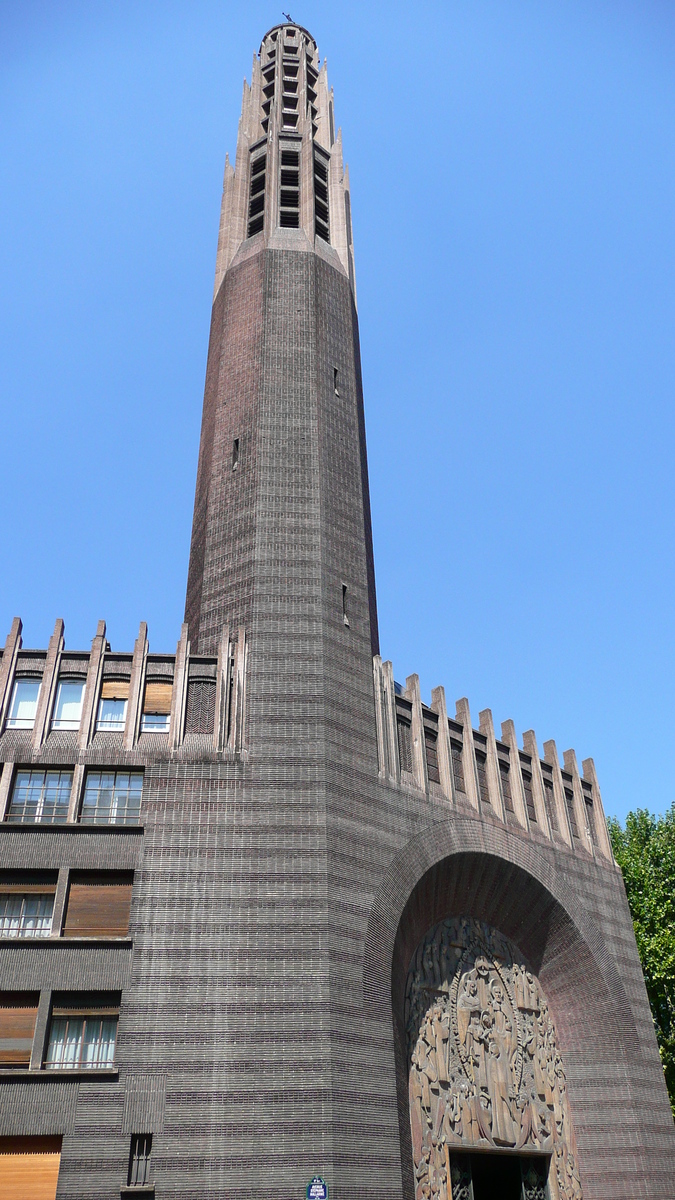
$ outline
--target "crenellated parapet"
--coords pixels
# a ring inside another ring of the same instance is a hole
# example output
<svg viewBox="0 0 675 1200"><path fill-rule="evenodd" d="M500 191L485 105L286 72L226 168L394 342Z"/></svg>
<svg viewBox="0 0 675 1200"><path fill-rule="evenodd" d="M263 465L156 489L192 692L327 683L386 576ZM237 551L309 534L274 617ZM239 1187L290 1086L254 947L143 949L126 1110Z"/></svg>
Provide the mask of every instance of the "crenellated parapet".
<svg viewBox="0 0 675 1200"><path fill-rule="evenodd" d="M214 294L218 291L227 270L241 246L255 238L267 245L287 245L286 231L297 230L296 238L310 248L333 247L336 262L348 276L355 295L355 281L348 168L343 165L341 130L335 131L333 90L328 85L326 62L320 64L316 42L304 28L289 23L272 28L263 38L258 55L254 56L250 84L244 80L235 165L226 158L224 177Z"/></svg>
<svg viewBox="0 0 675 1200"><path fill-rule="evenodd" d="M474 730L467 698L457 700L453 717L448 715L444 687L434 688L429 706L422 702L418 675L408 676L404 687L394 681L392 663L374 657L374 684L380 777L390 784L422 793L474 811L476 815L495 819L536 839L544 839L570 851L590 856L609 865L614 863L593 759L585 759L580 774L574 750L565 751L561 765L554 740L545 741L541 758L534 731L526 731L519 747L513 720L502 722L500 739L496 735L490 709L480 712L478 728Z"/></svg>

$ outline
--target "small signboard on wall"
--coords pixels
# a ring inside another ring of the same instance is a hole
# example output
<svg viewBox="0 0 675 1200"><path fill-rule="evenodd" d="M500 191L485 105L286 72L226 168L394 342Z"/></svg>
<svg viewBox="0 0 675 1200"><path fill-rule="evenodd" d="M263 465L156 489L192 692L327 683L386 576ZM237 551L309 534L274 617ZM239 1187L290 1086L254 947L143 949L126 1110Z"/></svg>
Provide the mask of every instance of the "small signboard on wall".
<svg viewBox="0 0 675 1200"><path fill-rule="evenodd" d="M307 1186L306 1191L306 1200L328 1200L328 1186L324 1180L320 1176L315 1176Z"/></svg>

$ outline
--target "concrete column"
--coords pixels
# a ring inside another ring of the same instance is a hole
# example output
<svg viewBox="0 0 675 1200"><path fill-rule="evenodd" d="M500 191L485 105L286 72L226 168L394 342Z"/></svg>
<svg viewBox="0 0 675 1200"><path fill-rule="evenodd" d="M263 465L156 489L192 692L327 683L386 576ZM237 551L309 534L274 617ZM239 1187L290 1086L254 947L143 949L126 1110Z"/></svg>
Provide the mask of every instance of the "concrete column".
<svg viewBox="0 0 675 1200"><path fill-rule="evenodd" d="M501 739L509 748L510 772L511 789L515 815L518 822L528 831L530 827L524 789L519 751L514 722L510 719L502 723L501 730Z"/></svg>
<svg viewBox="0 0 675 1200"><path fill-rule="evenodd" d="M452 769L450 740L445 692L444 687L440 686L432 690L431 697L432 703L431 708L438 714L438 733L437 748L439 772L441 787L445 795L453 802L455 801L454 779Z"/></svg>
<svg viewBox="0 0 675 1200"><path fill-rule="evenodd" d="M479 712L479 730L486 737L487 769L488 786L491 803L494 810L506 824L506 812L498 760L493 720L491 710L487 709Z"/></svg>
<svg viewBox="0 0 675 1200"><path fill-rule="evenodd" d="M229 746L234 751L241 751L245 745L245 686L246 664L246 645L245 632L244 628L239 628L237 642L234 648L234 684L232 696L232 711L230 719L230 727Z"/></svg>
<svg viewBox="0 0 675 1200"><path fill-rule="evenodd" d="M589 758L582 761L583 779L592 784L595 822L598 841L598 847L602 856L612 862L614 861L603 805L593 758Z"/></svg>
<svg viewBox="0 0 675 1200"><path fill-rule="evenodd" d="M56 622L53 634L49 642L38 700L36 715L31 740L32 749L38 750L42 747L48 732L55 696L60 661L64 645L64 621L59 618Z"/></svg>
<svg viewBox="0 0 675 1200"><path fill-rule="evenodd" d="M181 632L176 651L169 731L169 744L170 750L177 750L182 743L185 720L189 666L190 644L188 638L188 626L185 622L181 627Z"/></svg>
<svg viewBox="0 0 675 1200"><path fill-rule="evenodd" d="M0 823L4 821L6 816L10 797L10 790L14 767L14 762L5 762L2 767L2 772L0 775Z"/></svg>
<svg viewBox="0 0 675 1200"><path fill-rule="evenodd" d="M548 816L545 800L543 779L538 749L534 731L530 730L523 733L523 749L531 757L532 783L533 796L537 820L542 833L552 841L553 835Z"/></svg>
<svg viewBox="0 0 675 1200"><path fill-rule="evenodd" d="M300 190L300 199L299 220L300 228L304 230L311 244L314 245L314 174L313 151L313 139L311 131L311 122L307 121L304 128L302 143L297 145L300 152L300 172L299 176Z"/></svg>
<svg viewBox="0 0 675 1200"><path fill-rule="evenodd" d="M559 830L563 839L570 847L574 849L574 841L571 824L569 818L559 760L555 741L551 739L544 743L544 759L552 767L554 801L558 817Z"/></svg>
<svg viewBox="0 0 675 1200"><path fill-rule="evenodd" d="M34 1071L40 1070L45 1056L50 1012L51 1008L51 988L41 989L35 1027L29 1070Z"/></svg>
<svg viewBox="0 0 675 1200"><path fill-rule="evenodd" d="M141 622L133 653L125 728L123 738L123 746L125 750L133 750L137 743L139 734L148 650L147 629L147 622Z"/></svg>
<svg viewBox="0 0 675 1200"><path fill-rule="evenodd" d="M270 136L267 142L267 153L265 191L265 201L264 232L266 243L279 224L279 217L280 149L279 145L277 111L273 105L270 114ZM300 142L295 144L300 151Z"/></svg>
<svg viewBox="0 0 675 1200"><path fill-rule="evenodd" d="M59 938L63 928L68 885L69 871L67 867L59 868L54 904L52 923L52 938Z"/></svg>
<svg viewBox="0 0 675 1200"><path fill-rule="evenodd" d="M106 624L102 619L97 625L96 635L93 640L89 661L84 696L80 726L77 741L78 749L83 750L91 743L95 731L97 706L100 689L106 645Z"/></svg>
<svg viewBox="0 0 675 1200"><path fill-rule="evenodd" d="M428 785L423 720L419 679L417 674L406 677L406 698L412 703L412 747L414 775L414 780L417 787L424 791L428 791Z"/></svg>
<svg viewBox="0 0 675 1200"><path fill-rule="evenodd" d="M572 777L572 784L575 810L581 841L589 852L595 857L596 851L588 824L586 809L578 766L574 750L568 750L563 753L564 768Z"/></svg>
<svg viewBox="0 0 675 1200"><path fill-rule="evenodd" d="M468 799L476 811L480 813L480 795L472 727L468 698L462 698L456 702L456 720L463 726L462 749L464 778Z"/></svg>
<svg viewBox="0 0 675 1200"><path fill-rule="evenodd" d="M84 781L85 767L81 764L76 764L73 771L73 779L71 789L67 819L68 823L77 823Z"/></svg>
<svg viewBox="0 0 675 1200"><path fill-rule="evenodd" d="M4 726L11 700L18 653L22 644L22 623L19 617L15 617L5 644L3 655L0 664L0 733L4 730Z"/></svg>
<svg viewBox="0 0 675 1200"><path fill-rule="evenodd" d="M227 742L228 712L230 701L230 666L231 660L229 628L226 624L223 628L218 649L216 695L214 730L214 748L219 752L223 751Z"/></svg>
<svg viewBox="0 0 675 1200"><path fill-rule="evenodd" d="M385 661L382 666L383 692L383 712L386 741L388 748L388 762L389 778L396 783L400 783L400 768L396 722L395 689L392 661Z"/></svg>

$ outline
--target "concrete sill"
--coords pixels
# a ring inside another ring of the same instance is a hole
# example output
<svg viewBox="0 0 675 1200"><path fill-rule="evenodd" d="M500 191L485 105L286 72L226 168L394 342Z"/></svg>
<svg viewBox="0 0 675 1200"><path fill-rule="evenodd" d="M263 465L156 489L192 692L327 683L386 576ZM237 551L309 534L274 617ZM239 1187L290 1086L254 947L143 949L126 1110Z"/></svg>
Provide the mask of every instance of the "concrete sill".
<svg viewBox="0 0 675 1200"><path fill-rule="evenodd" d="M105 1079L114 1080L118 1079L119 1073L118 1068L78 1069L61 1069L41 1068L36 1070L22 1069L0 1069L0 1080L4 1083L15 1080L22 1082L38 1082L48 1080L101 1080Z"/></svg>
<svg viewBox="0 0 675 1200"><path fill-rule="evenodd" d="M0 824L0 834L18 831L37 831L54 833L83 834L144 834L144 828L143 824L133 825L121 825L82 823L63 823L51 824L38 822L34 823L14 823L5 821Z"/></svg>
<svg viewBox="0 0 675 1200"><path fill-rule="evenodd" d="M22 947L29 946L33 948L53 948L58 946L117 947L133 947L133 940L129 937L78 937L68 936L43 938L35 937L0 937L0 949L13 946Z"/></svg>

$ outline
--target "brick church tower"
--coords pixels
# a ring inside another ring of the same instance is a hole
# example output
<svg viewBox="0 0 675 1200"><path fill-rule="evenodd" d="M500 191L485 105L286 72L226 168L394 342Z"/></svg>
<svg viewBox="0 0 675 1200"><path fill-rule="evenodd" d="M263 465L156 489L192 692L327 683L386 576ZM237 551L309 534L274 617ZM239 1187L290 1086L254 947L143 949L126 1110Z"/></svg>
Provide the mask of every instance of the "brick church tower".
<svg viewBox="0 0 675 1200"><path fill-rule="evenodd" d="M488 709L474 727L466 699L449 711L442 686L423 703L417 675L395 684L392 665L379 657L348 178L326 73L309 32L289 22L265 35L244 92L235 167L226 162L185 616L175 655L152 653L144 622L132 653L112 650L101 620L89 652L66 649L61 619L46 650L27 649L16 619L0 660L0 1192L4 1200L108 1200L115 1196L221 1200L370 1197L374 1200L620 1200L675 1197L675 1137L621 875L612 859L594 764L523 734L506 721L497 735Z"/></svg>

